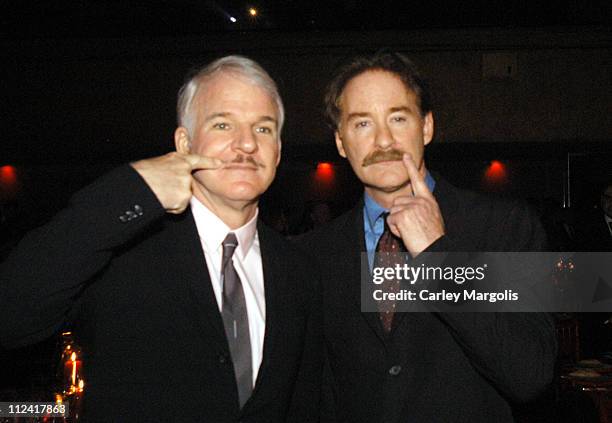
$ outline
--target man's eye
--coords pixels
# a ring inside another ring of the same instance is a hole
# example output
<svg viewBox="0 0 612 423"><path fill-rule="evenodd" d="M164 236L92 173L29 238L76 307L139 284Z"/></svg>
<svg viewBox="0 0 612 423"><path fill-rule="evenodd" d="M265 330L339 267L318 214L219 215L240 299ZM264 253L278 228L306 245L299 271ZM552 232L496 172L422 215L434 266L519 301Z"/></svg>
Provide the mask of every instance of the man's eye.
<svg viewBox="0 0 612 423"><path fill-rule="evenodd" d="M215 123L213 126L213 128L222 130L226 130L229 129L229 124L222 122L218 122L220 123Z"/></svg>
<svg viewBox="0 0 612 423"><path fill-rule="evenodd" d="M359 121L355 123L355 128L364 128L370 125L368 121Z"/></svg>
<svg viewBox="0 0 612 423"><path fill-rule="evenodd" d="M392 117L392 119L394 122L403 122L407 120L404 116L396 116Z"/></svg>
<svg viewBox="0 0 612 423"><path fill-rule="evenodd" d="M257 127L256 130L257 133L270 134L272 134L272 129L268 127Z"/></svg>

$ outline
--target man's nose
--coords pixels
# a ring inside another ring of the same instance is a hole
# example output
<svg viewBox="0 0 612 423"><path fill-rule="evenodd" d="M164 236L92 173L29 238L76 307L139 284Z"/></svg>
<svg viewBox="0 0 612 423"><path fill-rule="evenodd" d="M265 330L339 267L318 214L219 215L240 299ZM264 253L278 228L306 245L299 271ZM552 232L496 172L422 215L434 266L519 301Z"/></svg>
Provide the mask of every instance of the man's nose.
<svg viewBox="0 0 612 423"><path fill-rule="evenodd" d="M232 147L234 150L238 150L245 153L250 154L255 152L258 147L256 138L251 128L243 128L237 135L233 142Z"/></svg>
<svg viewBox="0 0 612 423"><path fill-rule="evenodd" d="M394 140L391 132L386 124L382 124L377 126L377 130L375 136L375 143L378 148L384 150L390 147L394 144Z"/></svg>

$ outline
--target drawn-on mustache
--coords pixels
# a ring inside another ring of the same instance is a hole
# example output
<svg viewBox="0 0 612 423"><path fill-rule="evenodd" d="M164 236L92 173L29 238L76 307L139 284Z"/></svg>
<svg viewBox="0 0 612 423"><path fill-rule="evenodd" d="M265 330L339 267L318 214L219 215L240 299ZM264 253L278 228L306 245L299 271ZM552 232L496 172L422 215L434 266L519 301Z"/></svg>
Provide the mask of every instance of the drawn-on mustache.
<svg viewBox="0 0 612 423"><path fill-rule="evenodd" d="M234 159L228 162L225 163L229 164L233 164L234 163L238 164L247 163L251 164L256 167L265 168L266 166L262 163L257 161L254 157L250 156L246 156L241 154L238 154Z"/></svg>
<svg viewBox="0 0 612 423"><path fill-rule="evenodd" d="M404 152L394 149L389 150L377 150L371 153L365 157L362 163L362 167L369 166L380 162L389 161L401 161L403 157Z"/></svg>

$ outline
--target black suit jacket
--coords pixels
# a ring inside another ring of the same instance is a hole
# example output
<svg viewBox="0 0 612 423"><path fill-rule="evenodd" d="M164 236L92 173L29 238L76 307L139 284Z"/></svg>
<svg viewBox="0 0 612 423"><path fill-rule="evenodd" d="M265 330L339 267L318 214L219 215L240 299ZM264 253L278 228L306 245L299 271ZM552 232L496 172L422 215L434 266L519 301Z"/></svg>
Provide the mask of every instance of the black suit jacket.
<svg viewBox="0 0 612 423"><path fill-rule="evenodd" d="M377 313L362 313L360 306L360 253L366 251L363 224L363 201L352 210L303 239L305 246L318 260L323 282L324 330L329 363L325 385L329 393L324 409L324 421L383 423L406 422L488 422L511 422L512 416L509 401L527 401L543 390L552 379L556 347L552 321L545 314L493 313L397 313L390 338L385 336ZM438 176L434 194L440 206L448 233L430 246L427 251L526 251L541 249L545 236L537 222L520 204L491 201L475 194L458 190Z"/></svg>
<svg viewBox="0 0 612 423"><path fill-rule="evenodd" d="M576 231L577 235L576 248L579 251L591 251L595 252L604 251L612 251L612 236L606 222L603 211L599 208L595 208L579 215L577 220Z"/></svg>
<svg viewBox="0 0 612 423"><path fill-rule="evenodd" d="M318 391L321 364L316 282L311 265L282 238L262 224L258 226L264 274L266 309L266 326L262 362L252 396L240 411L229 349L194 220L189 210L178 216L167 215L149 188L134 170L127 165L107 175L74 196L69 206L45 226L27 235L0 268L0 342L6 348L35 342L56 333L67 321L74 322L74 329L84 350L85 386L84 404L86 421L136 422L140 421L257 422L312 421L318 418Z"/></svg>

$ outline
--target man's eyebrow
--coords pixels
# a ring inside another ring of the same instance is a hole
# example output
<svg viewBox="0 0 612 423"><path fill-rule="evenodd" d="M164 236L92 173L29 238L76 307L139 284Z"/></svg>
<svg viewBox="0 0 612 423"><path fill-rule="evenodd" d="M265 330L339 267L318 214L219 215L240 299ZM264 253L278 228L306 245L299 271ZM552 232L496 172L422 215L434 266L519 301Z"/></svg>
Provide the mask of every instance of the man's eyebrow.
<svg viewBox="0 0 612 423"><path fill-rule="evenodd" d="M411 112L411 110L409 107L405 106L400 106L396 107L393 107L389 109L390 111L390 113L401 112Z"/></svg>
<svg viewBox="0 0 612 423"><path fill-rule="evenodd" d="M277 121L274 117L266 115L262 115L264 116L260 116L258 120L258 123L265 122L271 122L277 125Z"/></svg>
<svg viewBox="0 0 612 423"><path fill-rule="evenodd" d="M233 116L232 113L226 112L215 112L205 117L204 122L208 122L217 118L228 118ZM259 117L257 121L258 123L265 122L271 122L277 125L277 121L274 117L266 115L264 115Z"/></svg>
<svg viewBox="0 0 612 423"><path fill-rule="evenodd" d="M222 112L217 112L215 113L209 114L209 115L205 117L204 121L207 122L220 117L222 118L226 118L232 115L230 114L232 113Z"/></svg>
<svg viewBox="0 0 612 423"><path fill-rule="evenodd" d="M352 112L354 113L349 113L347 117L347 121L357 118L369 117L369 113L363 112Z"/></svg>

